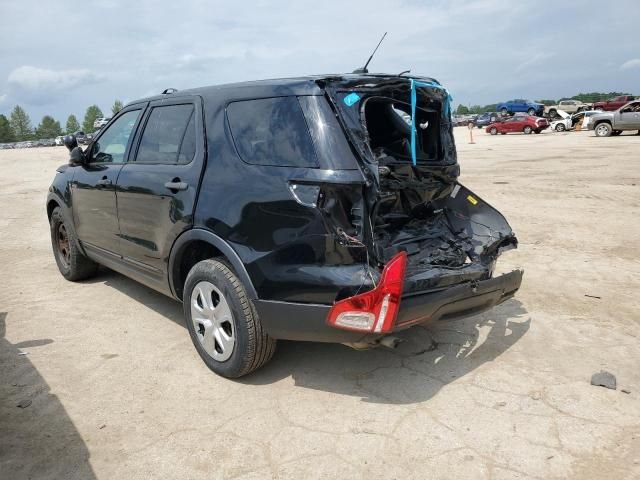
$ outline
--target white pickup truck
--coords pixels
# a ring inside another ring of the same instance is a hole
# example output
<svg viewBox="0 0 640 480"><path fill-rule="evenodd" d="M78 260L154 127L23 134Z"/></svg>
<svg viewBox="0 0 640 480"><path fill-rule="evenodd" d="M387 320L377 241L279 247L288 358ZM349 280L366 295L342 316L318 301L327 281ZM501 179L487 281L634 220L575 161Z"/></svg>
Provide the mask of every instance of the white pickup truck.
<svg viewBox="0 0 640 480"><path fill-rule="evenodd" d="M545 112L551 117L555 117L560 109L561 110L570 114L576 113L585 110L590 110L592 107L592 105L584 103L578 100L561 100L557 105L547 106L545 108Z"/></svg>

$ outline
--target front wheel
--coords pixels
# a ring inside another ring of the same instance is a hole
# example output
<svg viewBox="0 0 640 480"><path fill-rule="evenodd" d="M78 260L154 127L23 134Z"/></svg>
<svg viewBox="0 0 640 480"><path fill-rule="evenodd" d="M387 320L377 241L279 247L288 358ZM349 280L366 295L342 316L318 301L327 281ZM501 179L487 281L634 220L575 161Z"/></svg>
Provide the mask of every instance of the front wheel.
<svg viewBox="0 0 640 480"><path fill-rule="evenodd" d="M500 112L502 116L506 116L508 115L508 111L507 108L503 107L500 111Z"/></svg>
<svg viewBox="0 0 640 480"><path fill-rule="evenodd" d="M534 130L529 126L525 126L523 130L523 133L526 134L532 134L530 133Z"/></svg>
<svg viewBox="0 0 640 480"><path fill-rule="evenodd" d="M595 128L595 135L598 137L607 137L611 136L612 132L612 128L610 124L606 123L599 123Z"/></svg>
<svg viewBox="0 0 640 480"><path fill-rule="evenodd" d="M263 330L259 317L240 280L228 266L214 258L198 262L188 274L184 288L183 307L187 326L193 343L198 353L207 366L216 373L227 378L236 378L246 375L259 368L270 360L275 350L276 342Z"/></svg>
<svg viewBox="0 0 640 480"><path fill-rule="evenodd" d="M535 115L536 111L535 109L531 108L529 108L527 112L528 114L529 115L531 116Z"/></svg>
<svg viewBox="0 0 640 480"><path fill-rule="evenodd" d="M496 127L492 127L490 130L490 134L493 135L497 135L498 131Z"/></svg>
<svg viewBox="0 0 640 480"><path fill-rule="evenodd" d="M566 128L564 124L560 123L555 128L557 132L564 132Z"/></svg>
<svg viewBox="0 0 640 480"><path fill-rule="evenodd" d="M78 240L70 226L65 221L60 207L56 207L51 213L50 222L50 230L52 246L56 263L60 272L64 278L70 281L78 281L86 279L94 275L98 269L98 264L94 262L83 254L80 249Z"/></svg>

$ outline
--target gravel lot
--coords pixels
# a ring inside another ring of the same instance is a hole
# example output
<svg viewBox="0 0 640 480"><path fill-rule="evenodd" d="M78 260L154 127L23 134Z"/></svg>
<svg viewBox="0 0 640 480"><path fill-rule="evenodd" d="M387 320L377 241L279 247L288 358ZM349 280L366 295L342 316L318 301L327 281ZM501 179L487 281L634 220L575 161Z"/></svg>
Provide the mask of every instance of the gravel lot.
<svg viewBox="0 0 640 480"><path fill-rule="evenodd" d="M106 269L91 281L73 285L60 276L52 256L44 200L56 167L68 159L64 147L0 151L0 209L0 262L3 271L0 293L0 478L100 479L356 478L373 479L640 478L640 148L639 136L596 138L590 133L490 136L476 129L476 145L467 144L467 128L456 128L463 183L504 213L520 239L520 248L503 256L502 267L524 266L525 280L516 298L487 313L452 322L414 328L402 335L407 340L396 351L381 349L359 352L340 345L282 342L271 364L239 382L218 378L204 366L191 344L178 303ZM603 369L617 375L616 391L590 385L590 375Z"/></svg>

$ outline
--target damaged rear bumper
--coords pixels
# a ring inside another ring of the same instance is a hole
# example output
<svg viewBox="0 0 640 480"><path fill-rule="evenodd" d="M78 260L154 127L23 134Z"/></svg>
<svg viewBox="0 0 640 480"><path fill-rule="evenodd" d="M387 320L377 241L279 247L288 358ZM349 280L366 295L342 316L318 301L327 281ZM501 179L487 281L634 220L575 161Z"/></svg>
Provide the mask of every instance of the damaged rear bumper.
<svg viewBox="0 0 640 480"><path fill-rule="evenodd" d="M501 303L513 296L520 287L523 273L520 269L488 280L467 282L434 292L414 294L402 298L398 315L393 331L400 331L414 325L439 320L454 319L478 313ZM255 300L254 303L262 324L268 334L273 338L287 340L346 343L370 342L384 335L342 330L327 325L327 317L332 305L302 304L298 303L264 300Z"/></svg>

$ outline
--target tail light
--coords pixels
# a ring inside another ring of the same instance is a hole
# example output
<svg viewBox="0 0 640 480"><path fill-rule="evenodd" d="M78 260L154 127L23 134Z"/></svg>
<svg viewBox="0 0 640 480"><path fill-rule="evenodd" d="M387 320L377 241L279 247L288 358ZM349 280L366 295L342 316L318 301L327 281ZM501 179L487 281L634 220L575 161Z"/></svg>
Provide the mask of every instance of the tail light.
<svg viewBox="0 0 640 480"><path fill-rule="evenodd" d="M385 266L381 275L379 283L373 290L344 299L335 303L328 314L327 322L330 326L346 330L379 333L385 333L391 331L395 322L399 309L403 287L407 257L406 252L400 252L389 261Z"/></svg>

